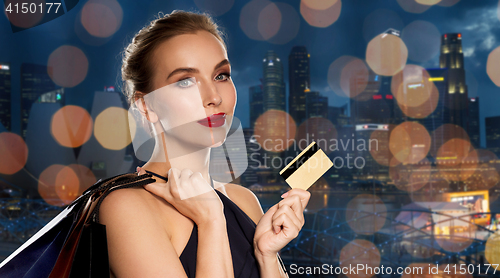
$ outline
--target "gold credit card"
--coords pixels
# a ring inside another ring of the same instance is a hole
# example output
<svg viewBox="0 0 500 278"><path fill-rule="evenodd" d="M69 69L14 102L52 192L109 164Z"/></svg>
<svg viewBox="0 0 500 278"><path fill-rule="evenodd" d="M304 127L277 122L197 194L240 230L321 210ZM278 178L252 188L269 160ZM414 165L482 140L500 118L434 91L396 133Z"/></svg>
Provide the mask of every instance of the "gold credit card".
<svg viewBox="0 0 500 278"><path fill-rule="evenodd" d="M329 169L333 166L333 163L314 141L307 147L284 168L280 171L280 175L284 178L291 188L300 188L306 190L313 184Z"/></svg>

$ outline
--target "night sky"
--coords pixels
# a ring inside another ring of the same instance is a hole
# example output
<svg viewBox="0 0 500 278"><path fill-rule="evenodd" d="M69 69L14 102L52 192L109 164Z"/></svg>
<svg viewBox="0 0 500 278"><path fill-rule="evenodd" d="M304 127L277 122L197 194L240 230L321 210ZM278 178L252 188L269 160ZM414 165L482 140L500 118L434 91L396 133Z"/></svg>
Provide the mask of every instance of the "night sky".
<svg viewBox="0 0 500 278"><path fill-rule="evenodd" d="M343 0L341 14L335 23L326 28L311 27L300 14L300 1L296 0L285 2L294 8L300 22L298 34L286 44L274 44L267 41L258 41L248 38L240 27L240 14L247 1L236 0L228 12L215 18L227 35L228 53L232 66L232 76L238 92L238 102L235 113L242 121L244 127L249 127L248 87L259 84L262 74L262 60L267 50L275 50L284 63L285 79L288 94L288 56L293 45L305 45L310 53L311 81L311 89L329 97L329 105L340 106L348 102L348 98L338 96L328 87L327 74L330 64L342 55L349 55L364 59L368 39L387 29L387 22L392 22L394 28L401 30L415 20L424 20L434 24L441 34L448 33L462 33L469 98L480 96L481 137L482 145L485 145L484 117L499 116L500 91L486 74L486 64L489 53L500 45L500 23L497 13L499 0L462 0L451 7L433 6L421 14L410 13L403 10L396 0ZM73 10L54 20L18 33L12 33L9 22L5 16L0 16L0 62L7 62L11 64L12 87L12 132L20 133L20 67L22 63L32 63L46 65L50 54L61 45L71 45L80 48L88 58L89 66L86 78L78 86L66 89L66 104L79 105L90 111L94 92L102 90L104 86L118 86L120 82L121 52L138 30L155 18L158 12L169 13L175 9L194 11L201 11L193 0L177 1L118 1L123 11L122 24L116 33L105 39L93 37L86 32L79 20L81 11L86 1L81 1ZM394 14L393 18L385 18L386 22L365 22L368 16L380 8L386 14ZM417 64L427 68L438 67L439 54L425 63L410 60L406 63ZM288 22L282 22L282 26L290 26ZM196 0L197 4L204 1Z"/></svg>

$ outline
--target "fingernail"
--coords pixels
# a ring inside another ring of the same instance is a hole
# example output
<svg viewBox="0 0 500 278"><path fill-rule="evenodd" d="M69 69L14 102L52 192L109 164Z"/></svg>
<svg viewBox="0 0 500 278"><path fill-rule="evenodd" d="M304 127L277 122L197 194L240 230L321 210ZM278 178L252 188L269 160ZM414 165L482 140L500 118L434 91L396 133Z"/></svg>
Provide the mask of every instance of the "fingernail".
<svg viewBox="0 0 500 278"><path fill-rule="evenodd" d="M136 172L139 173L141 169L141 167L137 166L136 168Z"/></svg>
<svg viewBox="0 0 500 278"><path fill-rule="evenodd" d="M284 198L288 196L288 192L286 192L280 196L282 197L280 198Z"/></svg>

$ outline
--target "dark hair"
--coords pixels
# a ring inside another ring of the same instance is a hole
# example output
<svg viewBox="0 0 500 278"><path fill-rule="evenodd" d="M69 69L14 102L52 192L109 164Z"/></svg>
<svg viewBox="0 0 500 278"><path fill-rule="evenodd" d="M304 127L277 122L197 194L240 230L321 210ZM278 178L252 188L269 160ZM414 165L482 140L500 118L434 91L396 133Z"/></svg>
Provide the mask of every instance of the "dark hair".
<svg viewBox="0 0 500 278"><path fill-rule="evenodd" d="M223 39L223 35L218 26L209 15L183 11L175 10L171 13L166 15L161 15L147 26L143 27L134 37L131 42L126 48L123 54L121 72L124 84L122 90L131 105L138 96L138 91L145 95L153 90L151 83L154 67L152 55L157 47L163 42L175 36L185 34L193 34L199 31L206 31L212 34L221 41L225 48L227 48Z"/></svg>

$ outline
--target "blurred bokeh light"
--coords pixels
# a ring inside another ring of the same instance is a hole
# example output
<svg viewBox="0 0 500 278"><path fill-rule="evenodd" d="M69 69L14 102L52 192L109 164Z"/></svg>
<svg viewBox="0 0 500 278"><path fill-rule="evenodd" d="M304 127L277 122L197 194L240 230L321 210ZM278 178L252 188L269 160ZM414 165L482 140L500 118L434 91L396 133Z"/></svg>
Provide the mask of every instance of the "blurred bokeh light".
<svg viewBox="0 0 500 278"><path fill-rule="evenodd" d="M302 16L309 25L316 27L324 28L329 26L333 24L339 17L341 13L342 5L342 1L340 0L333 1L329 0L321 4L312 5L311 2L320 2L311 0L309 1L301 1L300 6L300 12ZM324 9L315 9L310 6L318 7ZM322 8L326 6L328 8ZM327 5L331 4L331 6ZM335 2L332 4L330 3Z"/></svg>
<svg viewBox="0 0 500 278"><path fill-rule="evenodd" d="M68 87L66 88L74 87L82 82L87 75L89 64L88 59L81 49L74 46L64 45L58 48L51 53L48 59L47 66L48 73L51 79L58 85L62 87Z"/></svg>
<svg viewBox="0 0 500 278"><path fill-rule="evenodd" d="M37 12L33 13L27 13L29 12L23 13L22 11L22 2L15 0L4 0L4 7L8 7L10 5L12 11L8 12L4 8L4 12L8 20L15 26L23 28L29 28L34 26L38 24L44 17L45 13L41 13L39 9L40 5L45 5L45 0L33 0L25 3L29 5L34 5ZM20 6L16 8L16 2ZM20 12L16 9L21 9Z"/></svg>
<svg viewBox="0 0 500 278"><path fill-rule="evenodd" d="M67 166L60 169L56 176L54 187L55 187L55 191L60 200L65 204L70 204L74 200L75 200L78 195L79 191L80 183L77 175L73 169Z"/></svg>
<svg viewBox="0 0 500 278"><path fill-rule="evenodd" d="M28 157L28 148L25 142L22 137L14 133L8 132L2 132L0 135L0 173L10 175L15 173L22 169L25 165L27 161Z"/></svg>
<svg viewBox="0 0 500 278"><path fill-rule="evenodd" d="M500 87L500 47L496 47L493 51L492 50L488 57L487 62L486 70L489 77L496 86Z"/></svg>
<svg viewBox="0 0 500 278"><path fill-rule="evenodd" d="M99 143L106 149L115 150L119 150L125 148L132 142L131 134L132 132L132 137L135 133L135 125L129 130L128 111L119 107L109 107L103 111L96 117L94 125L94 135Z"/></svg>
<svg viewBox="0 0 500 278"><path fill-rule="evenodd" d="M353 61L360 60L360 59L355 57L346 55L338 58L330 64L327 75L327 80L330 87L338 96L345 97L350 97L350 90L344 91L344 87L351 88L346 86L346 82L349 80L344 81L344 86L342 86L342 77L343 71L346 66L352 62L356 65L359 65L359 63ZM360 88L365 87L368 81L369 76L367 70L364 75L362 71L358 72L353 72L360 75L356 76L358 80ZM344 74L344 78L349 78L349 72L345 71Z"/></svg>
<svg viewBox="0 0 500 278"><path fill-rule="evenodd" d="M81 107L72 105L66 105L57 111L52 118L51 125L51 132L56 141L61 145L66 147L73 148L79 147L89 140L93 129L93 122L89 113Z"/></svg>
<svg viewBox="0 0 500 278"><path fill-rule="evenodd" d="M485 256L489 264L500 264L500 231L498 231L490 235L486 242L485 249Z"/></svg>
<svg viewBox="0 0 500 278"><path fill-rule="evenodd" d="M368 68L363 60L355 58L345 65L341 71L340 80L340 85L344 93L351 98L355 98L365 90L368 84L369 76Z"/></svg>
<svg viewBox="0 0 500 278"><path fill-rule="evenodd" d="M355 273L350 273L346 274L347 277L352 278L366 278L370 277L374 275L373 273L367 273L366 268L369 267L374 268L379 266L381 257L380 253L376 246L372 242L362 239L355 239L344 246L340 252L339 267L345 267L349 268L350 265L354 266L358 264L364 265L365 269L359 272Z"/></svg>
<svg viewBox="0 0 500 278"><path fill-rule="evenodd" d="M288 4L280 2L274 3L279 10L281 17L281 24L279 25L279 29L276 34L268 39L267 41L274 44L282 45L287 43L294 39L297 35L299 31L300 27L300 23L301 19L294 7ZM270 26L266 26L266 28L273 28ZM259 27L261 21L259 19Z"/></svg>
<svg viewBox="0 0 500 278"><path fill-rule="evenodd" d="M260 18L260 14L267 6L272 4L272 2L265 0L252 0L246 4L242 9L240 14L239 23L240 27L247 37L254 40L266 40L259 31L259 23L258 19Z"/></svg>
<svg viewBox="0 0 500 278"><path fill-rule="evenodd" d="M424 126L416 122L404 122L395 128L391 133L390 138L389 147L392 154L398 161L411 164L417 163L426 157L431 147L431 138L428 132Z"/></svg>
<svg viewBox="0 0 500 278"><path fill-rule="evenodd" d="M419 119L427 117L434 112L437 107L439 100L439 92L433 81L431 81L430 76L426 70L422 67L417 65L406 65L402 71L392 77L391 88L392 93L396 99L399 107L406 116Z"/></svg>
<svg viewBox="0 0 500 278"><path fill-rule="evenodd" d="M291 116L284 111L271 109L263 113L255 122L254 133L256 139L262 148L267 151L278 152L282 152L284 151L293 144L297 128L295 122ZM288 122L289 126L287 130L286 126Z"/></svg>
<svg viewBox="0 0 500 278"><path fill-rule="evenodd" d="M303 122L298 128L296 138L298 145L299 149L302 150L308 146L314 140L322 150L327 154L333 151L333 149L339 146L335 146L332 139L337 139L337 131L332 123L327 119L319 117L312 117Z"/></svg>
<svg viewBox="0 0 500 278"><path fill-rule="evenodd" d="M366 60L371 69L376 73L380 75L392 76L401 71L404 67L407 61L408 55L408 50L402 39L395 35L383 33L385 34L380 34L372 39L368 44L366 51Z"/></svg>
<svg viewBox="0 0 500 278"><path fill-rule="evenodd" d="M105 38L113 35L121 26L123 18L123 10L119 3L115 0L90 0L82 7L81 18L81 22L88 33L96 37Z"/></svg>
<svg viewBox="0 0 500 278"><path fill-rule="evenodd" d="M369 194L359 194L348 203L346 213L346 220L353 231L358 234L369 235L373 234L380 230L385 225L387 214L387 209L383 201L377 196Z"/></svg>
<svg viewBox="0 0 500 278"><path fill-rule="evenodd" d="M48 204L56 206L64 206L65 204L59 197L56 191L57 177L58 173L66 166L58 164L54 164L45 169L40 175L38 181L38 191L40 195L44 200Z"/></svg>
<svg viewBox="0 0 500 278"><path fill-rule="evenodd" d="M424 12L428 10L431 6L432 5L426 5L418 3L416 0L397 0L398 4L407 12L419 14ZM428 0L418 0L421 1L428 1ZM429 1L433 1L434 0L430 0Z"/></svg>
<svg viewBox="0 0 500 278"><path fill-rule="evenodd" d="M279 9L275 3L270 3L262 9L259 14L258 20L257 21L259 34L260 33L265 41L277 34L280 28L282 22L282 18L281 13Z"/></svg>

